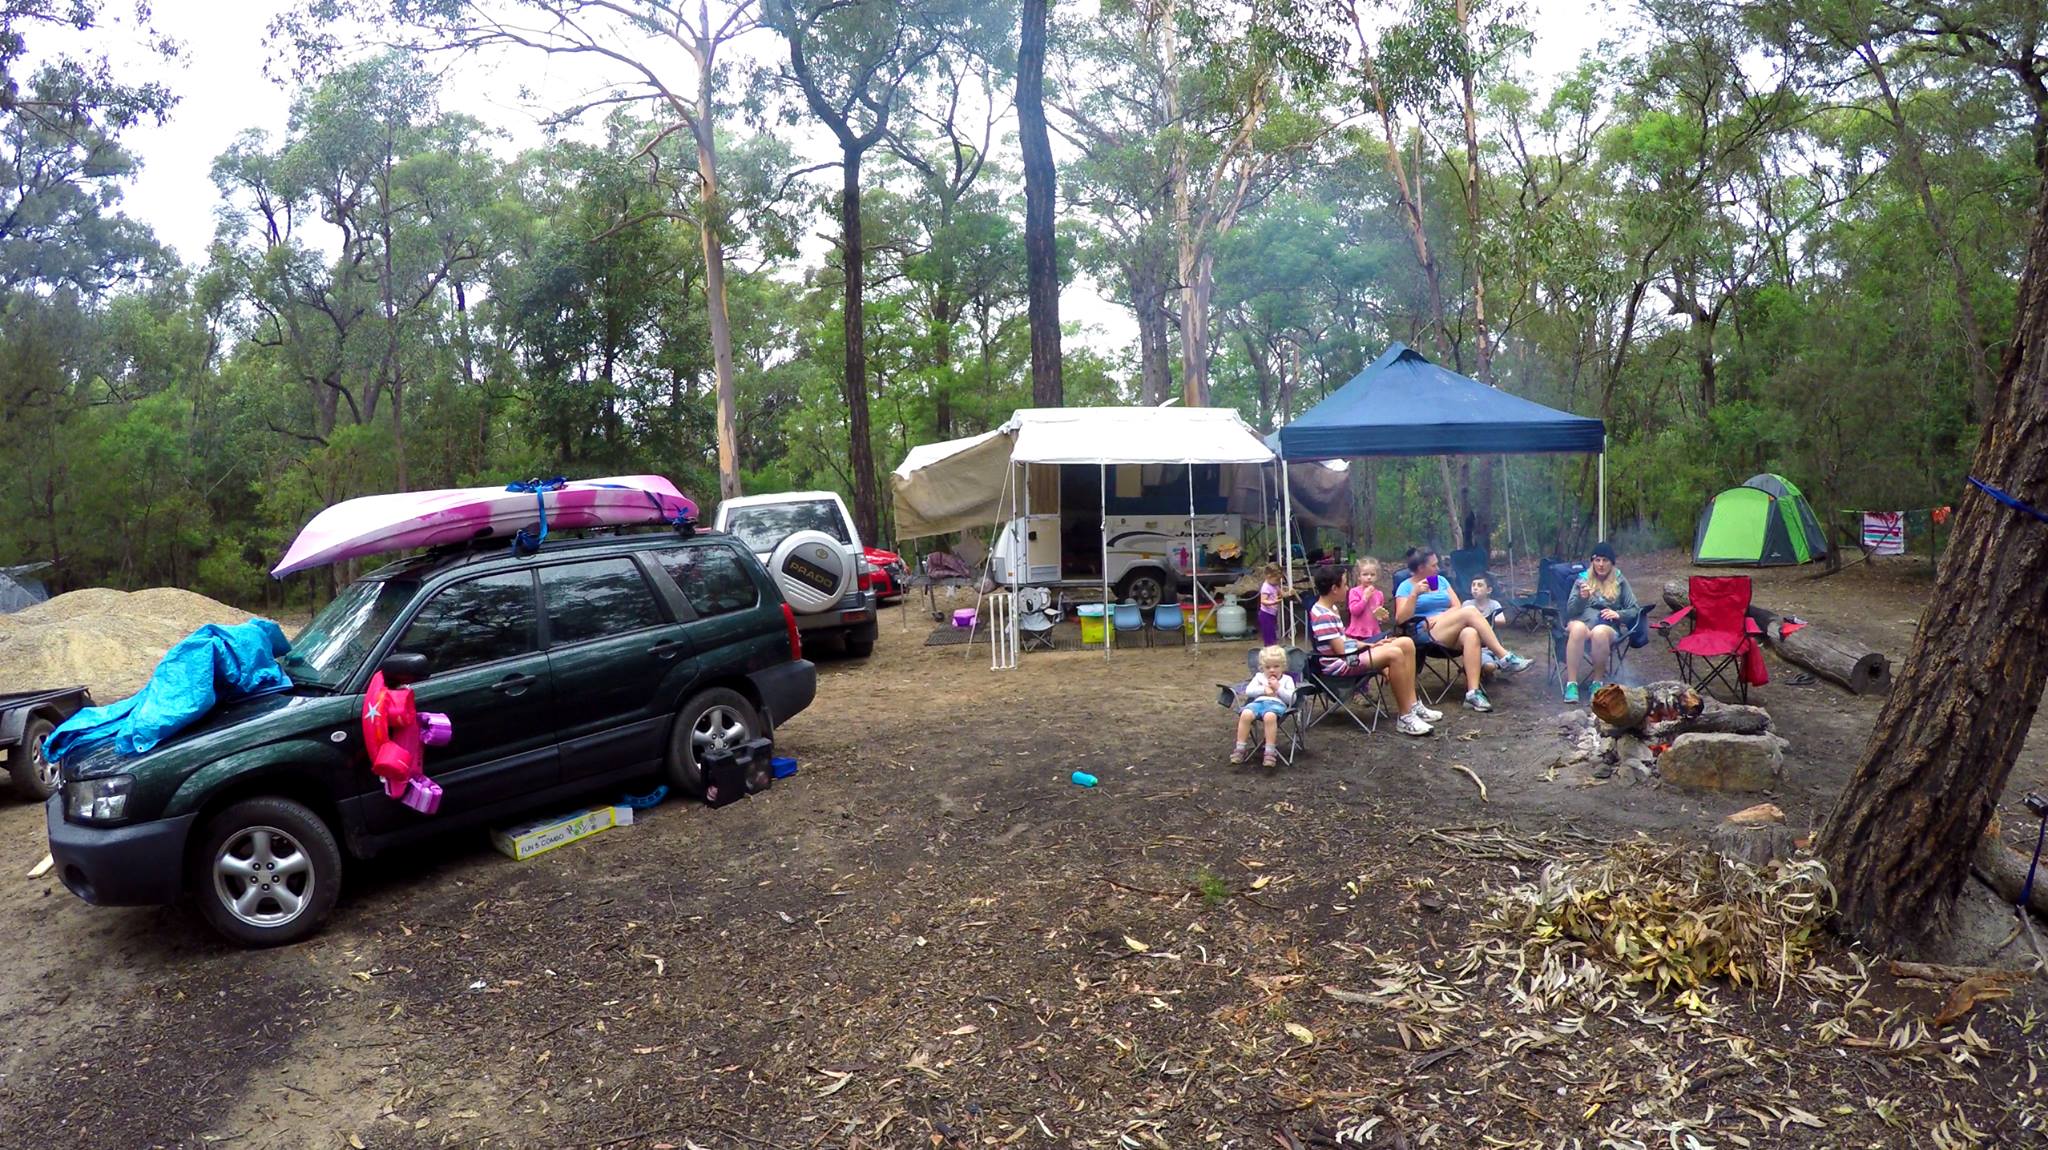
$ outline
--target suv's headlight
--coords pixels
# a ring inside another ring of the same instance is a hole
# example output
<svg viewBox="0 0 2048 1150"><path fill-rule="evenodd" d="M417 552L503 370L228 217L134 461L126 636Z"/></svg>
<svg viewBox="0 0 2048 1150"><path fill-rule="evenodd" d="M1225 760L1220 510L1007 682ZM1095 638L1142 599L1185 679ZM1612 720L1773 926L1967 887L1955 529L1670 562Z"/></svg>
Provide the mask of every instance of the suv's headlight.
<svg viewBox="0 0 2048 1150"><path fill-rule="evenodd" d="M107 823L120 821L125 815L125 809L132 783L132 777L124 774L69 782L65 786L65 808L68 817L76 821Z"/></svg>

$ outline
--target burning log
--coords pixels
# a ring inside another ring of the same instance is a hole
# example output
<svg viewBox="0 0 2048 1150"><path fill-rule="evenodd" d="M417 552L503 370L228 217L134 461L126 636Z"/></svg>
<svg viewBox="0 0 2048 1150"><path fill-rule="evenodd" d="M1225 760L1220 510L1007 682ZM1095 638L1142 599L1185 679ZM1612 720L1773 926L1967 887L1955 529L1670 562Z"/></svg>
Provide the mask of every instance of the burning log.
<svg viewBox="0 0 2048 1150"><path fill-rule="evenodd" d="M1609 683L1593 694L1591 712L1610 727L1621 730L1636 730L1646 724L1696 718L1704 709L1704 700L1694 688L1675 681L1661 681L1641 688Z"/></svg>
<svg viewBox="0 0 2048 1150"><path fill-rule="evenodd" d="M1702 733L1758 735L1771 732L1771 720L1767 711L1754 706L1711 704L1697 716L1649 723L1642 730L1647 742L1667 744L1686 733Z"/></svg>

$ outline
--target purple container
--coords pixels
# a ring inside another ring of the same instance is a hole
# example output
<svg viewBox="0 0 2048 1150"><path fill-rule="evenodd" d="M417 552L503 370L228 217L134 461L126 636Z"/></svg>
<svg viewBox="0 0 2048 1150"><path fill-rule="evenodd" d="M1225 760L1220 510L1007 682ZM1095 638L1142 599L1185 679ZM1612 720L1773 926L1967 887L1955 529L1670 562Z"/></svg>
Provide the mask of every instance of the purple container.
<svg viewBox="0 0 2048 1150"><path fill-rule="evenodd" d="M442 796L442 788L430 778L422 776L410 779L405 792L400 801L405 805L423 814L431 815L437 812Z"/></svg>
<svg viewBox="0 0 2048 1150"><path fill-rule="evenodd" d="M444 713L419 712L417 717L420 725L422 743L427 746L446 746L452 739L452 722Z"/></svg>

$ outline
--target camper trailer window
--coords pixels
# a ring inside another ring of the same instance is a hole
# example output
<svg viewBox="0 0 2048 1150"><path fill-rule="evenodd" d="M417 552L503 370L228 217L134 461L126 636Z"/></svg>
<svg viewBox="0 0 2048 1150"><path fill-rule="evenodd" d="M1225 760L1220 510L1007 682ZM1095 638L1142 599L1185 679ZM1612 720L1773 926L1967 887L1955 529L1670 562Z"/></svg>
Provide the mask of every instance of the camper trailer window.
<svg viewBox="0 0 2048 1150"><path fill-rule="evenodd" d="M844 519L836 505L826 500L766 504L732 509L727 517L726 529L741 539L750 550L759 553L771 551L787 536L803 530L820 530L843 543L851 542Z"/></svg>

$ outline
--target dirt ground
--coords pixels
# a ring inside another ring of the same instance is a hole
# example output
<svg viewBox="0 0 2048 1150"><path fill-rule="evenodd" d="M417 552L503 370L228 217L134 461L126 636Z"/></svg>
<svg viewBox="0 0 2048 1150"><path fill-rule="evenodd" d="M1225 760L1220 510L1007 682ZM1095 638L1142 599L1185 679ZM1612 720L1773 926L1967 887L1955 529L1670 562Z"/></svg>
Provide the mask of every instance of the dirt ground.
<svg viewBox="0 0 2048 1150"><path fill-rule="evenodd" d="M1536 669L1497 686L1491 716L1455 709L1430 740L1322 726L1298 766L1273 773L1227 766L1228 729L1213 684L1242 679L1244 644L1027 656L1018 672L990 673L984 648L926 647L922 604L886 615L873 659L823 663L818 703L778 733L802 774L731 808L666 803L634 825L516 864L469 836L428 855L355 869L330 928L304 946L254 954L228 948L180 910L96 910L26 872L44 852L40 808L0 801L0 1147L949 1147L2012 1146L2042 1142L2042 999L2028 990L1937 1029L1940 989L1902 985L1867 957L1826 942L1819 971L1781 986L1715 990L1694 1006L1606 991L1543 1008L1483 929L1491 888L1532 878L1543 863L1636 834L1684 842L1759 796L1695 795L1647 784L1549 776L1559 702ZM1925 568L1902 560L1813 581L1810 571L1760 573L1757 600L1903 656L1929 582ZM1875 717L1878 701L1778 683L1756 693L1792 746L1779 804L1799 827L1823 816ZM2025 943L1998 949L2012 918L1972 892L1952 959L2018 967ZM2009 828L2028 823L2018 796L2044 781L2038 730L2002 810ZM1673 567L1651 556L1628 565L1646 599ZM1658 642L1636 653L1638 677L1667 677L1671 659Z"/></svg>

